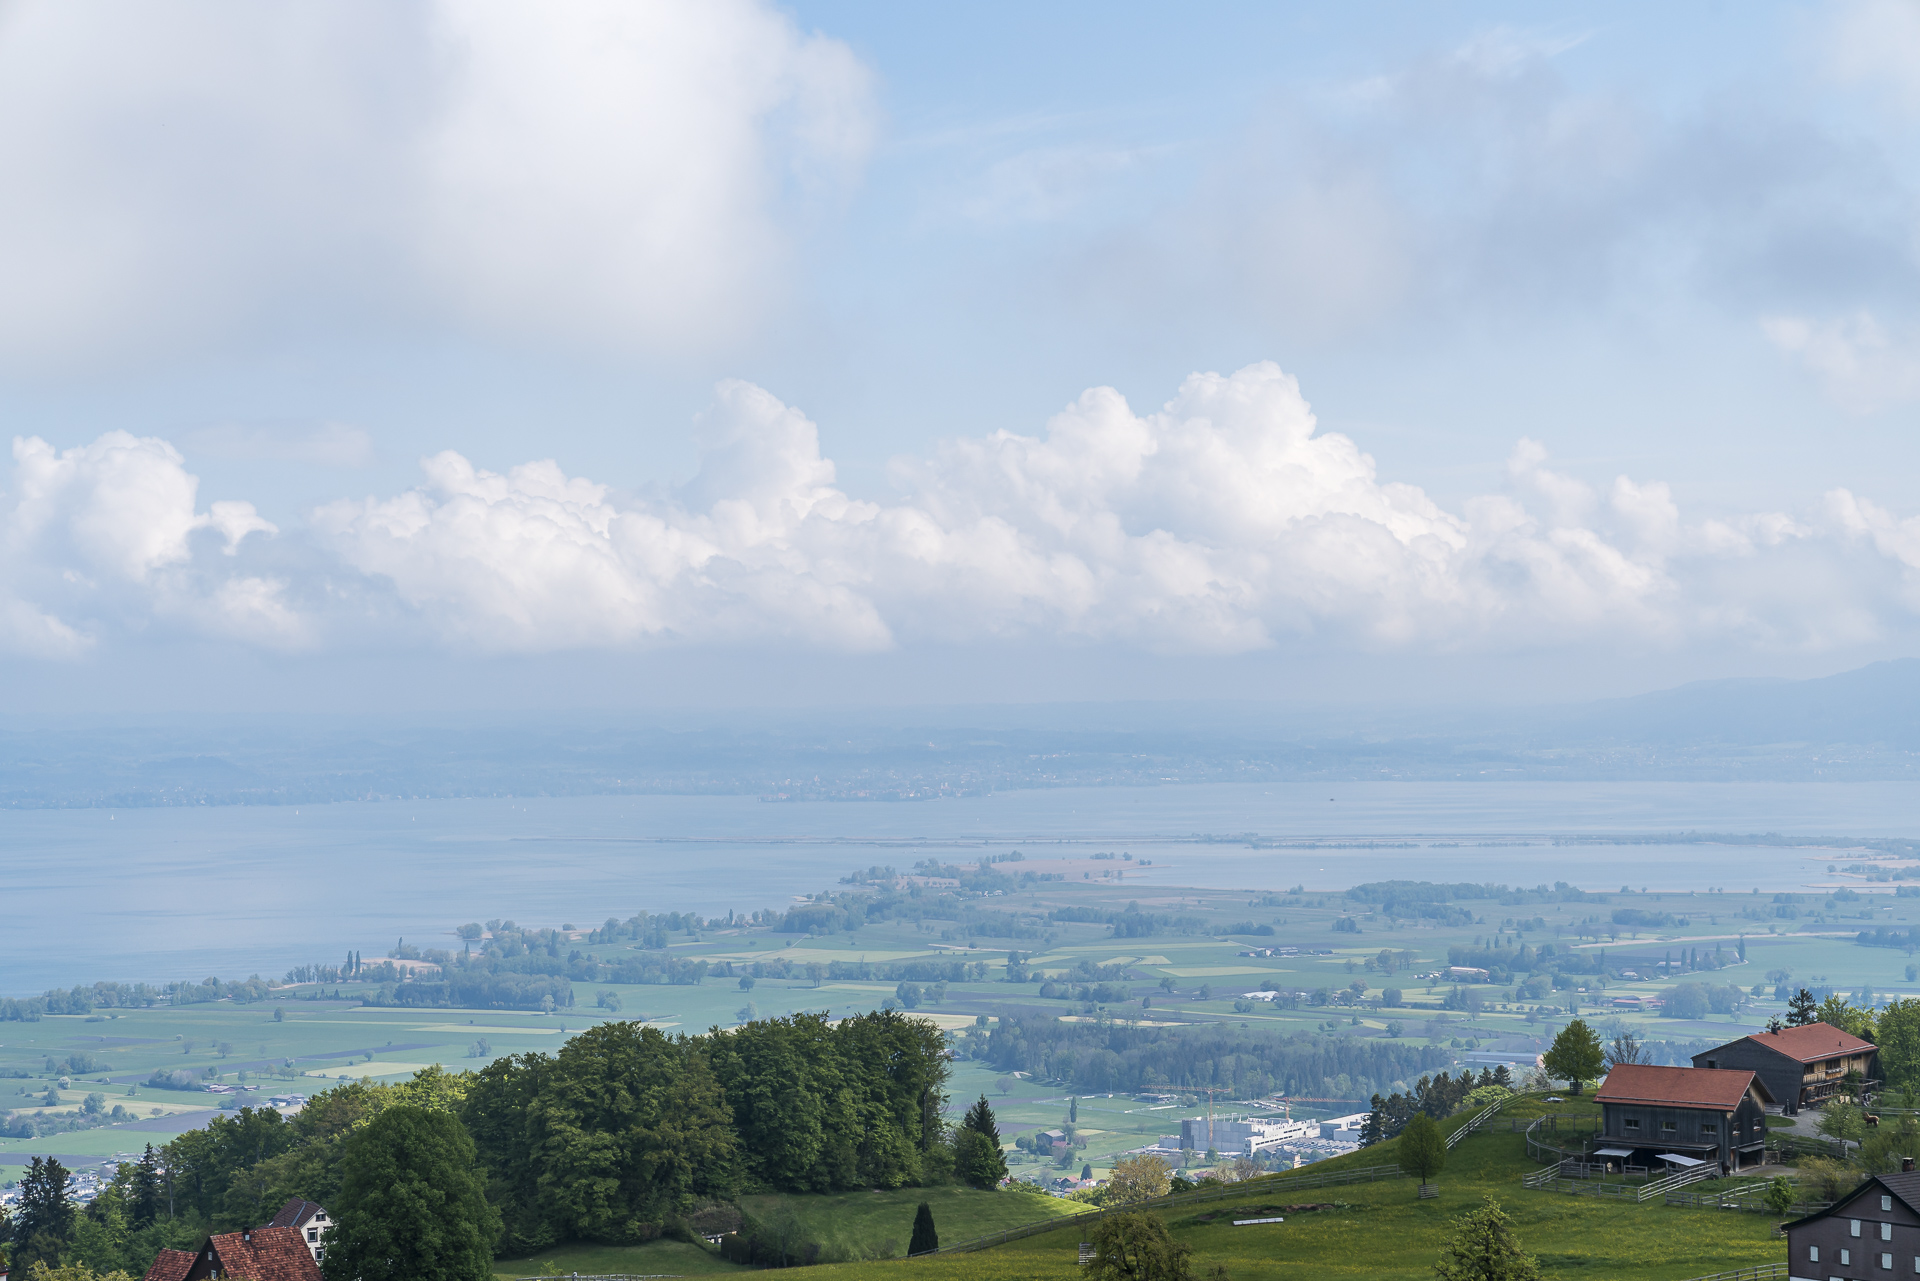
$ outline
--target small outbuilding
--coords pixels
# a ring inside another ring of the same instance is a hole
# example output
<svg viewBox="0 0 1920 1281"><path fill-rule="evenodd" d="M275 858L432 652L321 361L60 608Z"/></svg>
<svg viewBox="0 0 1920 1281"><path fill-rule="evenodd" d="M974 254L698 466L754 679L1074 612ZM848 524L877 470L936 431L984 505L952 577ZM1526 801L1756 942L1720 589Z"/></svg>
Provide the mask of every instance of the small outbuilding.
<svg viewBox="0 0 1920 1281"><path fill-rule="evenodd" d="M1602 1139L1596 1147L1624 1154L1621 1159L1630 1164L1684 1166L1708 1162L1725 1172L1763 1163L1766 1133L1765 1110L1772 1097L1753 1071L1620 1064L1611 1069L1594 1097L1603 1109Z"/></svg>

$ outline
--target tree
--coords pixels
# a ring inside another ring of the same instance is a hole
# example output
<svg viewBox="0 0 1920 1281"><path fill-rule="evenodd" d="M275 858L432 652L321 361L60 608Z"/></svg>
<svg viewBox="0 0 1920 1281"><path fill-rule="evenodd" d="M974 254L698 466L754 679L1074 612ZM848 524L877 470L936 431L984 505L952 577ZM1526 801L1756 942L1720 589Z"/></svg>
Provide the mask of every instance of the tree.
<svg viewBox="0 0 1920 1281"><path fill-rule="evenodd" d="M1004 1153L984 1135L973 1129L963 1127L954 1134L954 1174L964 1182L979 1189L991 1189L1007 1176Z"/></svg>
<svg viewBox="0 0 1920 1281"><path fill-rule="evenodd" d="M1083 1163L1080 1179L1083 1181L1090 1181L1094 1175L1090 1163Z"/></svg>
<svg viewBox="0 0 1920 1281"><path fill-rule="evenodd" d="M1855 1104L1838 1099L1834 1099L1823 1106L1816 1129L1824 1137L1844 1142L1857 1142L1865 1133L1865 1119L1863 1110Z"/></svg>
<svg viewBox="0 0 1920 1281"><path fill-rule="evenodd" d="M1920 999L1902 998L1882 1007L1876 1021L1876 1040L1880 1048L1880 1062L1888 1087L1896 1089L1909 1090L1920 1086Z"/></svg>
<svg viewBox="0 0 1920 1281"><path fill-rule="evenodd" d="M1543 1059L1543 1065L1548 1073L1568 1081L1572 1093L1580 1093L1584 1082L1597 1079L1603 1067L1602 1047L1597 1036L1584 1020L1575 1018L1564 1027Z"/></svg>
<svg viewBox="0 0 1920 1281"><path fill-rule="evenodd" d="M158 1159L153 1146L149 1142L142 1157L132 1170L129 1181L129 1211L133 1228L145 1228L157 1219L160 1207L161 1185Z"/></svg>
<svg viewBox="0 0 1920 1281"><path fill-rule="evenodd" d="M1002 1142L994 1113L985 1095L981 1094L974 1105L970 1106L962 1121L962 1128L982 1134L998 1149Z"/></svg>
<svg viewBox="0 0 1920 1281"><path fill-rule="evenodd" d="M1806 1026L1818 1020L1816 1003L1809 990L1803 987L1788 1001L1787 1024L1794 1027Z"/></svg>
<svg viewBox="0 0 1920 1281"><path fill-rule="evenodd" d="M1400 1170L1424 1184L1444 1168L1446 1157L1446 1145L1436 1122L1424 1113L1414 1115L1400 1132L1398 1153Z"/></svg>
<svg viewBox="0 0 1920 1281"><path fill-rule="evenodd" d="M1093 1229L1094 1257L1084 1272L1090 1281L1192 1281L1189 1263L1190 1247L1173 1239L1164 1224L1152 1214L1137 1211L1110 1215Z"/></svg>
<svg viewBox="0 0 1920 1281"><path fill-rule="evenodd" d="M119 1270L97 1272L82 1263L73 1263L57 1267L50 1267L44 1262L37 1261L25 1270L25 1281L135 1281L129 1273Z"/></svg>
<svg viewBox="0 0 1920 1281"><path fill-rule="evenodd" d="M1369 1113L1367 1119L1363 1124L1360 1136L1360 1145L1364 1147L1381 1142L1385 1136L1383 1109L1385 1101L1380 1094L1376 1093L1371 1096Z"/></svg>
<svg viewBox="0 0 1920 1281"><path fill-rule="evenodd" d="M1070 1097L1068 1120L1069 1124L1077 1123L1077 1096Z"/></svg>
<svg viewBox="0 0 1920 1281"><path fill-rule="evenodd" d="M1705 1018L1711 1009L1707 991L1702 985L1692 982L1683 982L1669 989L1664 997L1661 1012L1664 1017L1693 1020Z"/></svg>
<svg viewBox="0 0 1920 1281"><path fill-rule="evenodd" d="M1621 1064L1645 1064L1651 1061L1650 1056L1640 1043L1635 1033L1629 1030L1618 1033L1605 1053L1605 1068L1609 1071Z"/></svg>
<svg viewBox="0 0 1920 1281"><path fill-rule="evenodd" d="M1764 1203L1770 1211L1776 1214L1784 1214L1790 1211L1796 1199L1796 1193L1792 1182L1783 1176L1779 1176L1770 1181L1763 1196Z"/></svg>
<svg viewBox="0 0 1920 1281"><path fill-rule="evenodd" d="M33 1157L26 1175L20 1182L20 1195L12 1222L12 1264L16 1269L27 1270L38 1260L57 1267L72 1234L76 1210L68 1194L69 1172L53 1157Z"/></svg>
<svg viewBox="0 0 1920 1281"><path fill-rule="evenodd" d="M492 1251L501 1228L500 1215L488 1202L476 1165L474 1144L455 1116L406 1104L389 1107L347 1139L341 1161L341 1180L323 1273L328 1281L493 1281Z"/></svg>
<svg viewBox="0 0 1920 1281"><path fill-rule="evenodd" d="M1536 1260L1522 1251L1512 1229L1511 1221L1491 1197L1487 1197L1481 1207L1454 1221L1454 1233L1434 1267L1435 1274L1443 1281L1539 1281L1540 1275Z"/></svg>
<svg viewBox="0 0 1920 1281"><path fill-rule="evenodd" d="M1144 1155L1124 1159L1116 1163L1108 1183L1108 1203L1114 1205L1128 1205L1168 1195L1171 1183L1171 1168L1166 1161L1155 1155Z"/></svg>
<svg viewBox="0 0 1920 1281"><path fill-rule="evenodd" d="M924 1201L919 1204L912 1228L908 1251L909 1256L932 1252L940 1248L930 1204Z"/></svg>

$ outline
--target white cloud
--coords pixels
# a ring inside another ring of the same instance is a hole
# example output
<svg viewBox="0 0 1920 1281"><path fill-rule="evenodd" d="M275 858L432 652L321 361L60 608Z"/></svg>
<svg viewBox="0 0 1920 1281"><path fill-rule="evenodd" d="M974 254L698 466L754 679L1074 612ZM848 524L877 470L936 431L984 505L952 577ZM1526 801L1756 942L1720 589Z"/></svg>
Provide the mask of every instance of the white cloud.
<svg viewBox="0 0 1920 1281"><path fill-rule="evenodd" d="M5 512L10 552L0 643L31 653L75 652L113 632L169 625L275 647L419 642L494 653L716 643L864 652L901 646L1023 640L1206 655L1299 645L1392 651L1699 644L1793 651L1856 643L1913 628L1920 610L1920 523L1841 490L1803 518L1773 511L1690 519L1665 483L1618 476L1602 488L1555 467L1538 441L1521 440L1507 466L1505 488L1446 511L1417 487L1387 480L1349 437L1320 430L1294 379L1264 362L1229 375L1193 374L1160 410L1139 414L1112 388L1089 389L1032 436L1006 431L949 440L924 457L898 460L894 501L870 502L844 492L811 420L756 385L727 381L697 425L701 468L685 485L654 498L633 498L543 460L492 473L449 450L425 460L425 483L402 494L328 503L290 540L240 502L196 506L196 483L169 444L115 433L62 453L34 438L20 442Z"/></svg>
<svg viewBox="0 0 1920 1281"><path fill-rule="evenodd" d="M1920 334L1893 335L1871 312L1863 311L1844 318L1816 322L1799 316L1776 316L1763 319L1762 329L1777 348L1797 358L1821 380L1830 397L1843 406L1861 413L1920 397Z"/></svg>
<svg viewBox="0 0 1920 1281"><path fill-rule="evenodd" d="M750 326L777 288L809 202L857 178L873 131L870 74L840 42L798 31L788 17L759 0L569 0L535 7L490 0L363 6L182 0L128 8L98 0L19 0L0 16L0 302L0 359L76 361L229 333L282 309L338 305L625 350L683 349Z"/></svg>
<svg viewBox="0 0 1920 1281"><path fill-rule="evenodd" d="M249 536L278 533L245 501L223 500L197 510L197 482L172 444L111 431L85 446L59 451L40 438L16 438L13 444L14 471L4 515L5 570L0 575L0 636L23 653L74 654L88 647L103 616L136 623L144 617L175 618L198 630L258 641L291 640L301 633L286 607L272 602L287 584L245 577L224 562L235 557Z"/></svg>

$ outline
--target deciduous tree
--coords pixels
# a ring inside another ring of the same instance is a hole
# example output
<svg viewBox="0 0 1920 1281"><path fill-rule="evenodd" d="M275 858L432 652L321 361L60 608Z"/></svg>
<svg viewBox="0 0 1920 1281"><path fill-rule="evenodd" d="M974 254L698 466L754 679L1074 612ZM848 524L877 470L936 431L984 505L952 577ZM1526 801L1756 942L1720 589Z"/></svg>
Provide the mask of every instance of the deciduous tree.
<svg viewBox="0 0 1920 1281"><path fill-rule="evenodd" d="M493 1281L492 1252L501 1227L499 1215L488 1202L476 1165L473 1143L455 1116L403 1105L389 1108L347 1140L342 1158L341 1181L323 1272L328 1281Z"/></svg>
<svg viewBox="0 0 1920 1281"><path fill-rule="evenodd" d="M1128 1205L1169 1195L1173 1171L1166 1161L1156 1155L1142 1155L1123 1159L1115 1164L1107 1188L1107 1203L1113 1205Z"/></svg>
<svg viewBox="0 0 1920 1281"><path fill-rule="evenodd" d="M1430 1117L1423 1113L1413 1116L1401 1131L1398 1140L1399 1165L1403 1172L1423 1183L1428 1182L1444 1168L1446 1157L1446 1145L1437 1123Z"/></svg>
<svg viewBox="0 0 1920 1281"><path fill-rule="evenodd" d="M1572 1093L1579 1094L1584 1083L1596 1079L1604 1067L1604 1058L1599 1038L1584 1020L1576 1018L1567 1024L1556 1037L1551 1047L1543 1057L1543 1066L1552 1075L1567 1080Z"/></svg>
<svg viewBox="0 0 1920 1281"><path fill-rule="evenodd" d="M1173 1239L1164 1224L1154 1215L1141 1211L1110 1215L1093 1229L1092 1240L1096 1254L1084 1272L1090 1281L1192 1281L1189 1261L1190 1247Z"/></svg>

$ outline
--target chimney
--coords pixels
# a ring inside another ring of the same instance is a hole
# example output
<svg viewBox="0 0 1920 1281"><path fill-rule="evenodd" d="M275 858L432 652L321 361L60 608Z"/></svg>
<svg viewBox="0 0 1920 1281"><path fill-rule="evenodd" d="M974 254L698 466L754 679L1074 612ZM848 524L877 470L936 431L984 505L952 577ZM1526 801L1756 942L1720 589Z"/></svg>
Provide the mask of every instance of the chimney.
<svg viewBox="0 0 1920 1281"><path fill-rule="evenodd" d="M1903 1157L1901 1161L1901 1172L1906 1173L1910 1173L1915 1171L1915 1158L1911 1157Z"/></svg>
<svg viewBox="0 0 1920 1281"><path fill-rule="evenodd" d="M243 1244L250 1244L251 1238L251 1228L243 1231L242 1236Z"/></svg>

